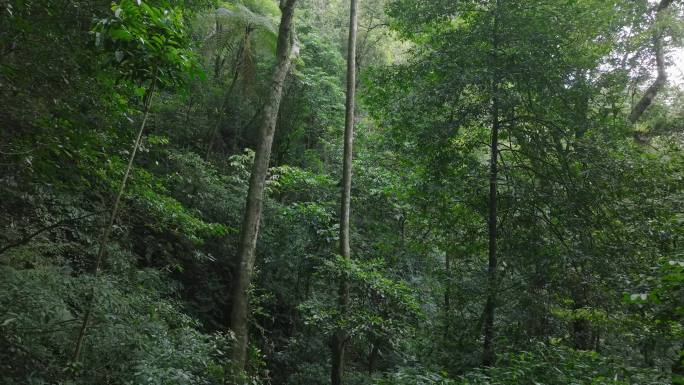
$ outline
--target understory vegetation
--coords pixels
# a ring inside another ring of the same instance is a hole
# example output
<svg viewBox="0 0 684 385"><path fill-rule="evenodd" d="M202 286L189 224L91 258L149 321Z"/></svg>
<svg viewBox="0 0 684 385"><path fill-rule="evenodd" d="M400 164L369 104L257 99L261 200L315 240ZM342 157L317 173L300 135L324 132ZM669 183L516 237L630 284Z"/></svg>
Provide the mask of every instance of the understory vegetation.
<svg viewBox="0 0 684 385"><path fill-rule="evenodd" d="M673 0L233 0L0 0L0 383L8 385L323 385L684 384L684 87L679 79L684 32L684 2Z"/></svg>

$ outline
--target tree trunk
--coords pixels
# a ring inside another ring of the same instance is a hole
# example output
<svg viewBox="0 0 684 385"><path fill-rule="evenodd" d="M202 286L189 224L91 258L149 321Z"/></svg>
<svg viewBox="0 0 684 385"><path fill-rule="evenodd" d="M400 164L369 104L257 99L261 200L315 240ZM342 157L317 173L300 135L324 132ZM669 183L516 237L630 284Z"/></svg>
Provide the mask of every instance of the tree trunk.
<svg viewBox="0 0 684 385"><path fill-rule="evenodd" d="M444 300L444 337L445 339L449 337L449 332L451 309L451 251L447 251L445 258L445 277Z"/></svg>
<svg viewBox="0 0 684 385"><path fill-rule="evenodd" d="M379 352L378 343L374 341L371 345L371 350L369 354L368 363L368 376L371 378L376 369L377 363L379 356Z"/></svg>
<svg viewBox="0 0 684 385"><path fill-rule="evenodd" d="M340 221L340 253L342 258L351 259L350 238L350 212L351 190L355 104L356 78L356 64L357 14L358 0L350 0L350 14L347 65L347 85L344 148L341 206ZM343 330L338 330L333 337L332 346L331 385L341 385L343 380L344 362L347 339L347 333ZM342 279L339 290L339 305L341 309L341 314L346 314L349 298L349 283Z"/></svg>
<svg viewBox="0 0 684 385"><path fill-rule="evenodd" d="M591 325L590 321L586 319L581 318L572 321L572 330L573 348L579 350L591 350L593 345Z"/></svg>
<svg viewBox="0 0 684 385"><path fill-rule="evenodd" d="M261 214L263 206L263 196L278 112L280 105L285 79L290 69L293 54L297 54L298 48L293 48L294 36L291 28L296 0L283 0L280 4L282 14L277 43L276 56L277 62L273 72L270 91L262 112L262 120L259 132L260 139L256 149L254 162L250 178L243 222L239 242L238 261L232 295L233 302L231 312L231 328L235 334L236 339L231 356L236 372L242 372L245 367L248 343L248 292L255 260L255 252Z"/></svg>
<svg viewBox="0 0 684 385"><path fill-rule="evenodd" d="M592 325L590 321L584 317L580 316L575 318L571 323L572 348L579 350L591 350L593 345L592 336ZM575 315L580 315L581 310L587 308L589 304L589 288L584 284L580 282L573 286L573 299L574 303L573 308Z"/></svg>
<svg viewBox="0 0 684 385"><path fill-rule="evenodd" d="M657 70L657 76L654 82L646 91L642 97L632 109L629 118L630 123L634 124L638 122L644 112L648 109L655 99L657 95L666 84L667 80L667 75L665 58L664 53L664 32L661 27L656 26L653 35L653 47L656 60ZM669 7L673 0L661 0L656 9L656 24L660 20L663 12Z"/></svg>
<svg viewBox="0 0 684 385"><path fill-rule="evenodd" d="M672 377L673 383L684 383L684 342L682 342L679 349L679 354L675 361L672 365Z"/></svg>
<svg viewBox="0 0 684 385"><path fill-rule="evenodd" d="M641 117L654 101L657 95L667 82L667 72L665 66L664 50L661 33L654 36L653 41L656 58L657 68L658 74L653 84L649 87L641 98L632 109L629 118L630 123L634 124L638 122Z"/></svg>
<svg viewBox="0 0 684 385"><path fill-rule="evenodd" d="M490 171L490 184L488 208L488 235L489 239L488 262L488 270L487 297L484 314L484 336L483 359L483 365L490 366L494 363L495 356L493 347L494 331L495 304L496 298L497 276L496 272L497 266L497 191L498 165L498 135L499 131L498 104L498 100L495 96L493 110L493 118L491 138Z"/></svg>
<svg viewBox="0 0 684 385"><path fill-rule="evenodd" d="M498 154L498 138L500 126L499 112L499 77L495 75L492 84L492 127L490 149L490 180L488 206L488 268L487 297L484 311L483 366L490 366L494 364L495 354L493 345L494 335L494 325L497 284L497 214ZM495 74L498 72L497 66L498 34L498 21L499 1L497 0L494 11L493 42L492 66Z"/></svg>

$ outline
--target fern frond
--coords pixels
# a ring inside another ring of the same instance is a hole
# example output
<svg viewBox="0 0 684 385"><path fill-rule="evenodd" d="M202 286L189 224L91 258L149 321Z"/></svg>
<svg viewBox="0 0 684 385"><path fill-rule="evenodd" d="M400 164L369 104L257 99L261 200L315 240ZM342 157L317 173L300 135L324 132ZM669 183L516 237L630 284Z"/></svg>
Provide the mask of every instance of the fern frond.
<svg viewBox="0 0 684 385"><path fill-rule="evenodd" d="M232 6L230 8L219 8L216 13L216 16L218 20L226 25L237 25L245 27L249 26L256 30L261 30L267 33L275 35L277 34L277 27L275 22L272 18L252 12L252 11L243 5L238 4Z"/></svg>

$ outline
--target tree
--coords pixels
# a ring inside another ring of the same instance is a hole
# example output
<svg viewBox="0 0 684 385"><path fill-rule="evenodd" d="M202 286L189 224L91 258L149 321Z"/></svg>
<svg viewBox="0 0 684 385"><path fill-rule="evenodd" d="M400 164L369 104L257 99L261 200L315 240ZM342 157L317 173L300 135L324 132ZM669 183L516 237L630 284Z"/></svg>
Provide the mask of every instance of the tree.
<svg viewBox="0 0 684 385"><path fill-rule="evenodd" d="M358 18L357 14L358 0L350 0L349 32L347 59L347 95L346 93L343 168L340 219L340 255L346 259L351 259L350 234L350 217L352 170L355 110L356 68L356 47ZM347 337L344 330L338 330L331 341L332 350L331 385L341 385L344 371L345 351ZM340 282L339 297L339 304L341 308L341 313L345 313L349 300L349 285L344 279Z"/></svg>
<svg viewBox="0 0 684 385"><path fill-rule="evenodd" d="M684 303L684 159L682 89L664 82L635 125L630 120L631 111L681 39L681 0L365 0L305 0L295 1L255 0L118 0L112 5L85 0L0 1L0 286L0 384L53 384L219 385L234 384L323 385L333 383L379 385L532 384L660 384L681 382ZM647 128L649 146L637 145L629 135ZM655 51L655 33L661 33L663 61ZM210 82L193 73L196 65L209 75ZM358 13L358 39L354 42L354 15ZM293 62L296 40L303 54Z"/></svg>
<svg viewBox="0 0 684 385"><path fill-rule="evenodd" d="M214 52L214 79L222 86L225 82L223 72L227 61L231 58L231 70L229 87L224 91L223 99L218 107L218 115L216 127L212 130L207 148L207 157L209 157L221 130L225 115L232 116L234 130L231 146L233 153L237 152L237 147L241 138L241 123L239 119L239 104L233 98L235 89L242 77L243 90L247 90L253 87L257 71L257 53L265 47L271 48L276 44L277 36L276 26L270 14L264 15L250 9L242 4L225 4L215 11L215 27L206 39L205 48ZM242 96L248 96L244 91ZM262 1L257 4L262 5Z"/></svg>
<svg viewBox="0 0 684 385"><path fill-rule="evenodd" d="M619 27L611 23L613 7L601 2L542 2L536 3L502 0L485 3L465 1L407 2L395 1L390 4L393 25L402 35L415 42L414 58L380 74L379 79L389 79L373 91L390 107L373 104L383 121L391 122L392 129L388 136L397 142L399 150L409 153L419 172L427 174L426 189L442 190L441 183L471 185L464 192L455 186L446 207L462 202L483 217L486 231L485 275L477 280L482 288L481 311L475 322L483 339L481 363L487 366L493 365L495 356L503 350L496 349L495 328L506 328L507 321L498 322L496 310L501 306L503 315L513 310L499 298L504 297L513 270L529 268L524 245L543 241L532 234L525 234L523 244L517 238L527 231L521 217L537 222L536 212L553 211L553 206L532 207L533 185L546 186L553 174L538 178L538 173L559 161L559 172L567 167L568 157L581 157L584 143L576 143L572 136L604 117L597 112L603 111L595 89L585 85L605 81L598 65L610 51ZM575 41L596 39L600 42L591 47L578 45ZM569 178L558 182L571 191L577 184ZM500 259L506 262L506 272L498 273ZM484 190L484 180L489 180L489 190ZM548 25L548 20L556 20L552 29ZM559 20L558 14L573 15ZM489 156L485 167L485 150ZM577 298L577 307L584 307ZM536 214L528 217L529 209Z"/></svg>
<svg viewBox="0 0 684 385"><path fill-rule="evenodd" d="M255 158L250 177L243 222L239 240L239 245L235 278L232 291L231 328L235 334L236 341L232 351L231 357L237 371L243 371L245 367L248 344L248 331L249 305L248 290L250 285L256 256L256 246L263 207L264 192L275 128L285 80L291 66L293 58L299 50L292 26L296 0L281 0L280 5L282 14L278 35L276 53L276 65L272 73L270 93L263 108L259 133L260 138L255 153Z"/></svg>
<svg viewBox="0 0 684 385"><path fill-rule="evenodd" d="M499 89L501 87L498 73L499 69L498 57L499 43L498 39L499 29L499 0L494 5L492 25L491 59L493 72L491 98L491 126L489 190L488 205L488 271L487 296L484 311L483 365L490 366L495 362L495 353L493 344L495 335L494 324L498 282L497 277L497 266L498 262L497 253L498 211L497 207L499 139L500 121L499 116L500 112Z"/></svg>

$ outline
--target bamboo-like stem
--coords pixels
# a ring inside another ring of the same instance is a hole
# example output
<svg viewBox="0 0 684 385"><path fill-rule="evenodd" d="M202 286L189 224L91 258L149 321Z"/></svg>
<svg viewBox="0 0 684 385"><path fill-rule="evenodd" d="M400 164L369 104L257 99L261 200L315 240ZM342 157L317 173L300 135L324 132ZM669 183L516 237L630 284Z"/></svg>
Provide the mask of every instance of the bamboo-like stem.
<svg viewBox="0 0 684 385"><path fill-rule="evenodd" d="M128 164L126 169L118 192L116 196L108 222L101 236L96 256L94 274L95 278L99 277L101 270L102 264L106 251L106 247L108 243L114 223L118 214L120 203L136 156L149 115L153 95L155 91L156 79L145 96L144 103L144 113L142 122L138 131ZM79 362L88 327L91 320L95 299L95 283L93 283L90 289L89 297L87 301L86 310L81 325L72 357L72 362Z"/></svg>

